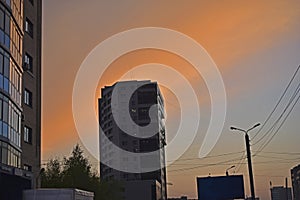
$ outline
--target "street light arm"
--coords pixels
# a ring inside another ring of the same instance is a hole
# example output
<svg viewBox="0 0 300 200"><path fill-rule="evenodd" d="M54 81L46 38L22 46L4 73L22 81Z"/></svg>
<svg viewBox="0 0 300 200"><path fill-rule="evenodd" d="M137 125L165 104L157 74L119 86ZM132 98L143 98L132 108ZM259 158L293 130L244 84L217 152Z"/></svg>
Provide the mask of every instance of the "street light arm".
<svg viewBox="0 0 300 200"><path fill-rule="evenodd" d="M235 165L232 166L226 169L225 174L226 172L226 176L229 176L228 170L229 170L235 167Z"/></svg>
<svg viewBox="0 0 300 200"><path fill-rule="evenodd" d="M251 128L246 131L247 132L248 132L253 129L261 125L259 124L261 123L258 123L256 124Z"/></svg>
<svg viewBox="0 0 300 200"><path fill-rule="evenodd" d="M246 130L239 128L231 126L230 128L231 130L235 130L243 132L246 134L248 134L248 132L257 127L260 126L260 123L255 124L253 127L252 127L247 130Z"/></svg>
<svg viewBox="0 0 300 200"><path fill-rule="evenodd" d="M235 165L232 166L226 169L226 171L227 171L235 167Z"/></svg>
<svg viewBox="0 0 300 200"><path fill-rule="evenodd" d="M235 130L243 132L247 134L247 131L240 128L235 127L231 126L230 128L231 130Z"/></svg>
<svg viewBox="0 0 300 200"><path fill-rule="evenodd" d="M257 123L251 128L247 130L245 130L238 128L234 127L230 127L231 130L236 130L244 132L245 134L246 147L247 155L248 164L249 178L250 184L251 196L253 200L255 199L255 196L254 181L252 167L251 157L251 153L248 132L253 129L261 125L259 124L261 123ZM228 175L228 173L226 170L226 175Z"/></svg>

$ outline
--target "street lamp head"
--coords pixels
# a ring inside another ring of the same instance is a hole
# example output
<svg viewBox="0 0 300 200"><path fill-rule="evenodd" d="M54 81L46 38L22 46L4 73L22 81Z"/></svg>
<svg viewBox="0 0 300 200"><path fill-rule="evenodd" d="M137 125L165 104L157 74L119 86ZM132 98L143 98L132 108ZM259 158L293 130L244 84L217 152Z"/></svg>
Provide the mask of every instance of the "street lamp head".
<svg viewBox="0 0 300 200"><path fill-rule="evenodd" d="M262 124L259 123L255 124L253 128L255 128L261 125Z"/></svg>
<svg viewBox="0 0 300 200"><path fill-rule="evenodd" d="M236 130L236 128L232 126L229 128L232 130Z"/></svg>
<svg viewBox="0 0 300 200"><path fill-rule="evenodd" d="M230 166L232 167L227 168L225 174L226 172L226 176L230 176L229 175L228 171L236 166L234 165Z"/></svg>
<svg viewBox="0 0 300 200"><path fill-rule="evenodd" d="M226 171L227 171L235 167L235 165L232 165L232 166L226 169Z"/></svg>

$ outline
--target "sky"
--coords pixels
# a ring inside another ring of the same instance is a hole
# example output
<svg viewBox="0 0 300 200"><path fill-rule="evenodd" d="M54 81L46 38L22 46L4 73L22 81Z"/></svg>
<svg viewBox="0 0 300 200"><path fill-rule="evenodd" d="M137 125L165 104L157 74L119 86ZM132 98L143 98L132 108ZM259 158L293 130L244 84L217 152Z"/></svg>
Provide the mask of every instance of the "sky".
<svg viewBox="0 0 300 200"><path fill-rule="evenodd" d="M246 129L258 122L263 123L271 112L300 63L300 2L295 0L240 1L236 0L222 1L206 1L200 0L186 1L172 0L160 1L138 0L116 1L90 0L86 1L74 0L44 0L43 5L43 45L42 140L42 159L44 163L51 158L68 156L76 143L82 144L94 167L98 169L98 163L82 142L76 129L72 111L72 94L76 76L83 62L97 45L114 35L134 28L151 27L167 28L184 34L196 41L204 48L217 66L223 80L227 99L226 104L227 111L223 129L219 140L206 158L198 158L198 154L208 127L211 111L210 94L204 78L198 73L190 62L174 53L155 49L144 49L132 51L117 58L109 65L97 84L97 89L93 97L95 114L97 110L96 100L100 97L100 88L106 85L111 85L125 75L125 79L148 79L158 74L166 77L170 74L145 68L133 69L137 66L149 63L158 63L170 66L190 83L196 95L201 115L197 134L192 144L179 160L168 167L167 173L169 185L167 194L171 197L185 195L196 199L196 176L224 175L226 169L233 165L237 166L229 173L244 174L246 195L250 196L246 160L241 159L245 148L243 135L228 129L232 125ZM300 163L299 102L294 108L289 117L272 140L261 153L253 158L253 163L256 194L263 200L270 198L269 185L270 180L273 185L283 185L285 177L290 177L290 169ZM188 99L181 99L166 85L160 85L165 99L167 118L167 141L169 142L176 136L182 108L193 114L194 107L180 108L181 104L188 103ZM273 114L270 120L251 142L253 154L259 150L260 143L254 145L264 134L280 114L290 97L286 96ZM300 80L298 74L286 95L291 95ZM169 83L184 93L183 84L174 79ZM98 138L98 131L86 133L86 137ZM251 139L258 130L254 130L249 134ZM107 49L108 53L114 54L116 49ZM185 44L177 44L175 40L173 46L180 45L184 48ZM85 116L85 109L83 105L81 111ZM82 122L86 124L89 131L88 122Z"/></svg>

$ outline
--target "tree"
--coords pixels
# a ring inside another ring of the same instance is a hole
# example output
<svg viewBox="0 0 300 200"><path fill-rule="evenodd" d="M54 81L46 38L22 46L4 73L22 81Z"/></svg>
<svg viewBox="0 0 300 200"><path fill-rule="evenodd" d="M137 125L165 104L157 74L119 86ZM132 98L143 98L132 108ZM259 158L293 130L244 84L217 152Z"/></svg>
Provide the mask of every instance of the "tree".
<svg viewBox="0 0 300 200"><path fill-rule="evenodd" d="M92 166L87 158L84 157L83 152L78 144L73 148L70 158L64 158L63 163L62 163L57 159L52 159L47 163L45 171L41 175L41 186L44 188L76 188L88 191L94 192L95 200L117 200L122 199L121 194L122 186L119 182L115 181L101 181L100 183L100 178L97 173L92 171Z"/></svg>
<svg viewBox="0 0 300 200"><path fill-rule="evenodd" d="M61 187L62 185L62 179L61 166L59 161L56 157L56 159L50 159L48 163L46 164L46 168L44 172L41 175L41 183L42 187L52 188Z"/></svg>
<svg viewBox="0 0 300 200"><path fill-rule="evenodd" d="M62 179L63 177L63 183L67 185L72 188L76 187L80 189L85 189L85 190L89 189L87 188L90 184L89 183L92 176L91 170L91 166L88 160L88 159L83 156L83 152L79 146L78 143L73 149L71 157L67 158L64 158L64 163L63 170L62 175L63 173Z"/></svg>

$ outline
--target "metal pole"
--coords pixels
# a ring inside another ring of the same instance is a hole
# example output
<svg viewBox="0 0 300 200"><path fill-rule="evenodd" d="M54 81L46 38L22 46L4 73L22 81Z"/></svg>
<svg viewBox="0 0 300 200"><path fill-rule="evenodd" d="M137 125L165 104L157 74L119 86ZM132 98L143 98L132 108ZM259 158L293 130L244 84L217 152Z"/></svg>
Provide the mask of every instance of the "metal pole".
<svg viewBox="0 0 300 200"><path fill-rule="evenodd" d="M255 194L254 185L254 181L252 167L251 157L250 142L249 137L247 131L245 134L246 147L247 153L248 167L249 173L250 185L252 200L255 200Z"/></svg>
<svg viewBox="0 0 300 200"><path fill-rule="evenodd" d="M286 200L289 200L288 195L289 197L288 192L288 179L286 177L285 181L286 193Z"/></svg>
<svg viewBox="0 0 300 200"><path fill-rule="evenodd" d="M252 166L251 157L250 142L248 132L261 125L260 124L259 122L252 127L250 129L246 130L239 128L231 126L230 129L232 130L236 130L241 131L245 133L245 138L247 154L248 165L249 177L250 182L251 198L253 200L255 200L254 180L253 175Z"/></svg>

